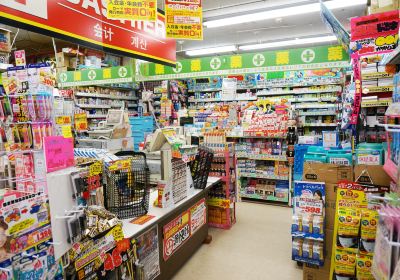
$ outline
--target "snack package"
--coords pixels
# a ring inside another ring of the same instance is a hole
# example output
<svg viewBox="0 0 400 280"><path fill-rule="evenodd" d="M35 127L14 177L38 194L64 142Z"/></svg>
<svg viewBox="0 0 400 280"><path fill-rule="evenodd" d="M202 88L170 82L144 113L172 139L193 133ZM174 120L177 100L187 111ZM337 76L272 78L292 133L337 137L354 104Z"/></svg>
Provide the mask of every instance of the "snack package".
<svg viewBox="0 0 400 280"><path fill-rule="evenodd" d="M374 249L375 245L375 242L377 226L379 218L379 215L377 211L373 210L363 209L361 212L361 238L359 244L359 246L360 252L365 253L372 253Z"/></svg>
<svg viewBox="0 0 400 280"><path fill-rule="evenodd" d="M356 254L348 250L336 249L335 256L335 261L334 272L337 276L344 277L354 277L355 275L356 263ZM337 278L340 279L342 278Z"/></svg>
<svg viewBox="0 0 400 280"><path fill-rule="evenodd" d="M371 270L373 258L371 255L359 254L357 254L356 269L357 280L373 280L375 279L372 274Z"/></svg>
<svg viewBox="0 0 400 280"><path fill-rule="evenodd" d="M358 236L360 225L360 210L351 208L339 208L337 214L338 222L337 243L337 247L343 249L353 249L353 251L356 251L358 247Z"/></svg>

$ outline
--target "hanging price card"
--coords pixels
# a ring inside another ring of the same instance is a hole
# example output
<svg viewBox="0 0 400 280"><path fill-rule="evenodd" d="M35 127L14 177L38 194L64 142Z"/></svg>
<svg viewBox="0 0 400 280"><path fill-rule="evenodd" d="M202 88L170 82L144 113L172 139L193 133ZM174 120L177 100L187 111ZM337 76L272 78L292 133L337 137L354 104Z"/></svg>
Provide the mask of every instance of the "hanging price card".
<svg viewBox="0 0 400 280"><path fill-rule="evenodd" d="M86 113L79 113L74 115L75 127L76 131L79 132L83 132L88 130L88 124L87 117Z"/></svg>
<svg viewBox="0 0 400 280"><path fill-rule="evenodd" d="M157 0L122 0L117 1L108 1L107 10L107 19L122 19L129 20L148 21L155 22L157 13Z"/></svg>
<svg viewBox="0 0 400 280"><path fill-rule="evenodd" d="M202 12L202 5L201 0L166 0L166 34L167 38L181 39L192 40L203 40Z"/></svg>

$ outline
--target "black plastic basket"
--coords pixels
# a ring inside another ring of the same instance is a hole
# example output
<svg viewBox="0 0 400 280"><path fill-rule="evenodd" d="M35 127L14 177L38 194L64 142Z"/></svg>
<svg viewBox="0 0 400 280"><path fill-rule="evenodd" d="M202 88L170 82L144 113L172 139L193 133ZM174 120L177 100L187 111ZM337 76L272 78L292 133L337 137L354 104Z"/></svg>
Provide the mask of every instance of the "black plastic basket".
<svg viewBox="0 0 400 280"><path fill-rule="evenodd" d="M150 173L146 161L146 157L144 153L126 152L116 153L117 156L123 157L122 156L131 161L131 166L130 170L118 171L111 171L107 168L105 173L106 177L106 184L104 188L104 198L105 208L116 215L121 219L128 219L144 215L148 212L149 206L150 178Z"/></svg>
<svg viewBox="0 0 400 280"><path fill-rule="evenodd" d="M214 154L212 150L206 147L202 146L200 146L198 150L198 154L196 156L195 160L190 162L190 164L189 164L193 180L194 186L194 188L199 189L206 189L209 174L213 160Z"/></svg>

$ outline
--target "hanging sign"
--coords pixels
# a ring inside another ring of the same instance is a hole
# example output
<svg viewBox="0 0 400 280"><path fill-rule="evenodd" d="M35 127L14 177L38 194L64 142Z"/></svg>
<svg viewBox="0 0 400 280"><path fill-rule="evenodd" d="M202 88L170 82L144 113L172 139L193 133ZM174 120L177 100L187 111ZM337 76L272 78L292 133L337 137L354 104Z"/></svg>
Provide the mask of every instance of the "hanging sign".
<svg viewBox="0 0 400 280"><path fill-rule="evenodd" d="M344 49L347 51L349 50L350 40L350 36L349 34L340 22L321 0L320 0L321 12L321 16L324 22L335 36L336 36L338 40Z"/></svg>
<svg viewBox="0 0 400 280"><path fill-rule="evenodd" d="M136 80L150 80L181 79L199 77L205 77L221 75L228 75L258 73L280 71L286 71L329 68L334 68L349 67L349 55L341 46L327 46L282 50L240 54L179 60L175 68L154 63L141 63L140 70L143 76Z"/></svg>
<svg viewBox="0 0 400 280"><path fill-rule="evenodd" d="M63 72L58 75L58 86L62 87L85 86L92 85L117 84L122 83L129 83L133 82L133 72L131 67L121 66L116 67L96 69L88 69L80 71L71 71Z"/></svg>
<svg viewBox="0 0 400 280"><path fill-rule="evenodd" d="M61 136L50 136L48 137L44 137L44 150L46 162L47 172L52 172L74 166L75 162L74 161L74 144L72 138L65 138Z"/></svg>
<svg viewBox="0 0 400 280"><path fill-rule="evenodd" d="M24 66L25 68L26 64L25 50L18 50L20 51L15 51L14 53L16 66Z"/></svg>
<svg viewBox="0 0 400 280"><path fill-rule="evenodd" d="M397 9L393 11L354 18L351 19L351 41L350 48L352 55L361 55L390 52L395 49L398 43L399 21L399 13Z"/></svg>
<svg viewBox="0 0 400 280"><path fill-rule="evenodd" d="M190 40L203 40L202 10L202 5L201 0L166 0L165 4L166 14L166 34L167 38L181 39Z"/></svg>
<svg viewBox="0 0 400 280"><path fill-rule="evenodd" d="M155 22L157 17L157 0L120 0L118 1L108 1L107 10L107 18L110 19L138 20Z"/></svg>
<svg viewBox="0 0 400 280"><path fill-rule="evenodd" d="M23 27L29 30L77 43L84 46L97 49L118 55L140 58L169 65L174 65L176 60L176 40L167 39L165 35L165 18L163 14L157 13L156 22L107 19L107 3L111 1L99 0L26 0L22 1L8 0L0 0L0 22L17 27Z"/></svg>
<svg viewBox="0 0 400 280"><path fill-rule="evenodd" d="M74 119L75 129L77 132L84 132L88 130L88 126L87 115L86 113L77 113L74 115Z"/></svg>

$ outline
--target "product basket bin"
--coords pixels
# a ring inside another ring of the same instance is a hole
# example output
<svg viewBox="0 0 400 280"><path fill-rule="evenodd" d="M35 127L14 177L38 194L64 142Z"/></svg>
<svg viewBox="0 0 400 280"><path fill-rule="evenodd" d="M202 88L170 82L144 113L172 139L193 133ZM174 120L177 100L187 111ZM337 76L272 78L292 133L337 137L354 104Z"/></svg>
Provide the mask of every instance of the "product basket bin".
<svg viewBox="0 0 400 280"><path fill-rule="evenodd" d="M117 153L117 156L123 156L125 161L130 165L120 170L110 170L110 167L107 167L105 172L106 178L106 184L104 187L104 198L105 208L116 215L121 219L128 219L144 215L148 212L149 206L150 178L150 173L146 161L146 157L144 153L126 152Z"/></svg>
<svg viewBox="0 0 400 280"><path fill-rule="evenodd" d="M193 180L194 186L194 188L199 189L204 189L207 185L208 176L210 171L212 162L213 162L214 154L212 150L203 146L202 145L199 149L194 161L191 161L189 164Z"/></svg>

